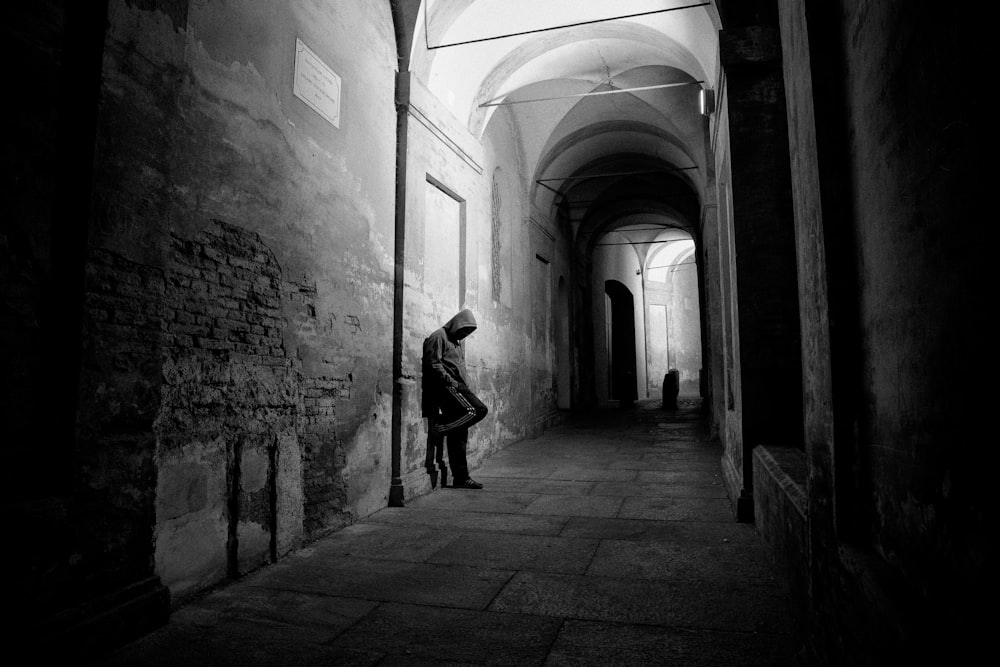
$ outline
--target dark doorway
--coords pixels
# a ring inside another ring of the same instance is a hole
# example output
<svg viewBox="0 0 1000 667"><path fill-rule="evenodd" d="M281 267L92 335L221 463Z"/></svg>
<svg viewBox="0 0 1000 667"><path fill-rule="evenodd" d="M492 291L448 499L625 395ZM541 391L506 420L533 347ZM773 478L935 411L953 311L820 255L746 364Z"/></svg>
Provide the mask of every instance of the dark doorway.
<svg viewBox="0 0 1000 667"><path fill-rule="evenodd" d="M606 301L608 305L607 314L609 396L612 400L618 400L623 406L632 404L637 399L636 372L635 324L634 296L626 286L616 280L607 280L605 284Z"/></svg>

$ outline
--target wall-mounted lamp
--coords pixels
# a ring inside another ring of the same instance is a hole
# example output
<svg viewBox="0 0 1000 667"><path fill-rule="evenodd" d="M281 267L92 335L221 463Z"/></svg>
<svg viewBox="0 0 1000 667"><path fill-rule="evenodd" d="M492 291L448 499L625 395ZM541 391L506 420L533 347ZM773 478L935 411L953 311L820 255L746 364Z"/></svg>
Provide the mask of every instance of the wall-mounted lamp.
<svg viewBox="0 0 1000 667"><path fill-rule="evenodd" d="M703 87L699 92L698 101L700 114L704 116L710 116L715 110L715 104L714 91Z"/></svg>

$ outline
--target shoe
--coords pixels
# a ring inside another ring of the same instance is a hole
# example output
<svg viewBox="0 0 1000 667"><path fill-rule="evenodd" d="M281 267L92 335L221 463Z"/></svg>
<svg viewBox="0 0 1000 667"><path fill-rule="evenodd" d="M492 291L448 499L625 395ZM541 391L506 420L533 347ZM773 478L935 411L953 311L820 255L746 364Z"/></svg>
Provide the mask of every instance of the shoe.
<svg viewBox="0 0 1000 667"><path fill-rule="evenodd" d="M456 481L453 485L453 488L470 489L482 489L483 485L470 478L460 482Z"/></svg>

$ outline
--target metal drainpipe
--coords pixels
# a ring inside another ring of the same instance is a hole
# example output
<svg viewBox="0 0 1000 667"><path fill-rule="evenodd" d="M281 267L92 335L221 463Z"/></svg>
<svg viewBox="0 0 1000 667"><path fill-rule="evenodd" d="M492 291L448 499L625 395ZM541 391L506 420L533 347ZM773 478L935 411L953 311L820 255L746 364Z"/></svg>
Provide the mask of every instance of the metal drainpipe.
<svg viewBox="0 0 1000 667"><path fill-rule="evenodd" d="M401 478L401 450L403 393L404 379L402 373L403 335L403 313L405 242L405 225L408 119L410 90L409 71L399 71L396 78L395 97L397 114L396 133L395 243L394 252L393 335L392 366L393 383L391 433L391 483L388 499L388 507L404 507L404 491Z"/></svg>

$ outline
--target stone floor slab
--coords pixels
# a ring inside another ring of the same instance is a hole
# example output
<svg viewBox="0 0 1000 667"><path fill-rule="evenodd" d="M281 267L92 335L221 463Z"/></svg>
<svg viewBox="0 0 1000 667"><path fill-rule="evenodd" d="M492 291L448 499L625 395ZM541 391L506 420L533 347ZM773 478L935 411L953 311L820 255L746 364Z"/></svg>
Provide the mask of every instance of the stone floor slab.
<svg viewBox="0 0 1000 667"><path fill-rule="evenodd" d="M633 481L636 477L638 471L630 470L614 470L607 467L594 467L565 466L557 468L550 476L551 479L600 482L605 481L613 481L624 482Z"/></svg>
<svg viewBox="0 0 1000 667"><path fill-rule="evenodd" d="M412 508L429 509L444 509L468 512L496 512L510 514L520 513L540 495L531 493L504 492L491 489L475 490L444 488L411 501L408 505Z"/></svg>
<svg viewBox="0 0 1000 667"><path fill-rule="evenodd" d="M780 633L791 627L791 620L779 591L767 586L746 582L740 585L697 580L667 581L519 572L504 588L490 606L489 610L598 621L674 626L725 631Z"/></svg>
<svg viewBox="0 0 1000 667"><path fill-rule="evenodd" d="M489 607L491 611L531 614L561 618L573 618L603 621L668 625L672 618L667 605L668 586L661 582L634 581L630 582L619 579L523 572L516 575Z"/></svg>
<svg viewBox="0 0 1000 667"><path fill-rule="evenodd" d="M210 627L227 623L233 618L266 623L273 622L293 626L319 628L335 634L349 627L374 609L378 603L373 601L292 591L262 588L246 581L216 591L182 608L171 615L171 623Z"/></svg>
<svg viewBox="0 0 1000 667"><path fill-rule="evenodd" d="M657 484L666 486L681 485L722 485L722 477L717 466L713 473L696 470L639 470L636 477L636 483Z"/></svg>
<svg viewBox="0 0 1000 667"><path fill-rule="evenodd" d="M253 579L251 584L266 588L375 600L449 606L460 608L484 609L514 572L510 571L452 565L426 564L342 557L332 558L313 557L288 559L269 568Z"/></svg>
<svg viewBox="0 0 1000 667"><path fill-rule="evenodd" d="M397 526L418 525L461 531L493 531L510 533L540 535L559 535L568 520L566 517L544 516L535 516L520 514L491 514L480 512L466 512L437 509L405 508L406 509L389 508L380 511L365 520L368 522L386 523Z"/></svg>
<svg viewBox="0 0 1000 667"><path fill-rule="evenodd" d="M560 467L556 465L537 466L529 461L520 460L513 463L496 462L489 460L473 471L473 476L516 477L543 479L548 478Z"/></svg>
<svg viewBox="0 0 1000 667"><path fill-rule="evenodd" d="M758 545L760 539L749 526L732 522L658 521L616 518L572 517L560 534L563 537L577 537L603 539L652 541L665 541L687 543L723 543L731 541L747 545Z"/></svg>
<svg viewBox="0 0 1000 667"><path fill-rule="evenodd" d="M730 522L735 520L730 504L727 499L711 498L653 498L631 497L625 499L618 516L624 518L642 519L660 521L707 521Z"/></svg>
<svg viewBox="0 0 1000 667"><path fill-rule="evenodd" d="M681 627L700 628L720 631L777 634L788 633L794 625L786 600L784 591L773 584L773 580L761 582L750 580L706 580L699 577L671 583L671 625Z"/></svg>
<svg viewBox="0 0 1000 667"><path fill-rule="evenodd" d="M567 620L562 627L546 663L546 667L576 666L637 665L676 665L686 667L795 667L796 647L787 635L769 635L757 633L737 633L583 621Z"/></svg>
<svg viewBox="0 0 1000 667"><path fill-rule="evenodd" d="M704 485L682 484L667 484L641 481L639 482L596 482L592 488L591 495L626 497L630 496L643 497L671 497L694 498L726 498L725 490L721 483Z"/></svg>
<svg viewBox="0 0 1000 667"><path fill-rule="evenodd" d="M774 569L768 561L763 550L748 548L746 544L731 542L719 542L707 544L695 544L689 540L670 542L656 541L602 540L587 570L588 575L639 579L680 580L704 579L715 582L734 581L749 581L777 585Z"/></svg>
<svg viewBox="0 0 1000 667"><path fill-rule="evenodd" d="M701 456L685 458L678 456L667 458L659 458L654 460L634 459L614 460L607 462L607 468L615 470L656 471L671 472L680 472L678 471L705 473L712 475L719 471L719 461L717 457L706 459Z"/></svg>
<svg viewBox="0 0 1000 667"><path fill-rule="evenodd" d="M123 666L174 667L178 665L207 665L253 667L277 667L326 664L333 665L369 666L379 664L383 657L383 653L369 647L359 649L330 646L325 643L332 640L334 633L316 631L267 622L233 619L225 623L207 627L187 624L171 624L109 655L88 663L92 665Z"/></svg>
<svg viewBox="0 0 1000 667"><path fill-rule="evenodd" d="M303 554L315 552L324 556L352 556L362 558L368 558L422 562L458 537L458 533L435 527L419 526L396 526L372 522L365 522L349 526L305 548Z"/></svg>
<svg viewBox="0 0 1000 667"><path fill-rule="evenodd" d="M521 570L580 574L584 573L599 544L598 540L535 536L480 532L465 534L430 558L430 563L453 564L508 570Z"/></svg>
<svg viewBox="0 0 1000 667"><path fill-rule="evenodd" d="M363 650L372 646L393 657L439 664L515 665L541 665L560 627L559 619L543 619L529 615L470 611L396 604L384 604L334 641L333 646Z"/></svg>
<svg viewBox="0 0 1000 667"><path fill-rule="evenodd" d="M525 513L534 515L583 516L612 517L616 516L623 501L622 497L608 496L541 495L525 508Z"/></svg>
<svg viewBox="0 0 1000 667"><path fill-rule="evenodd" d="M538 479L510 477L491 477L478 475L476 479L484 484L485 488L491 491L510 492L519 492L535 494L581 495L589 495L596 483L585 481Z"/></svg>

